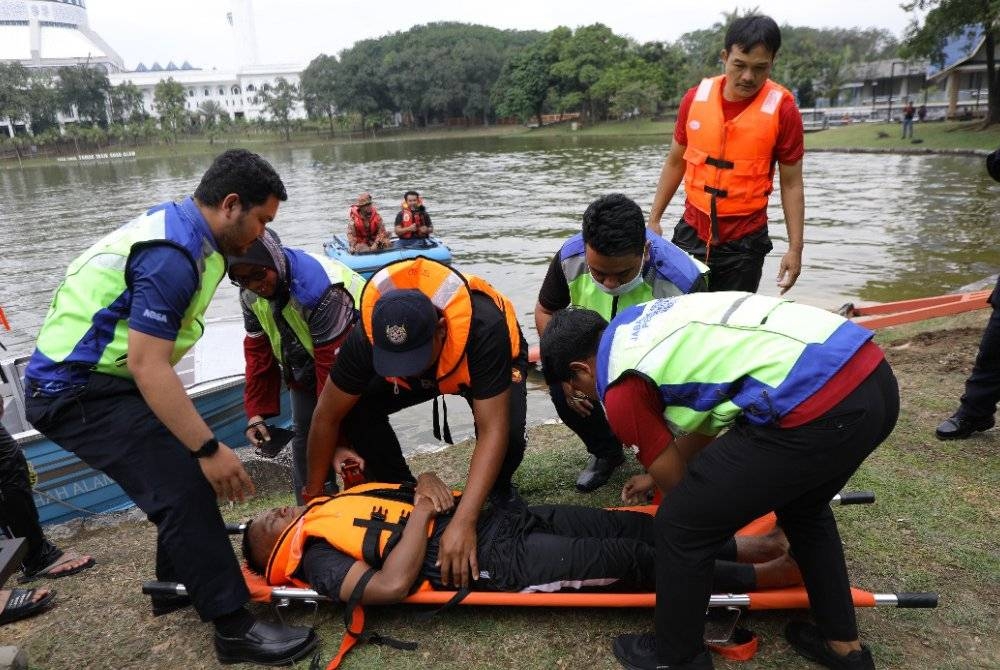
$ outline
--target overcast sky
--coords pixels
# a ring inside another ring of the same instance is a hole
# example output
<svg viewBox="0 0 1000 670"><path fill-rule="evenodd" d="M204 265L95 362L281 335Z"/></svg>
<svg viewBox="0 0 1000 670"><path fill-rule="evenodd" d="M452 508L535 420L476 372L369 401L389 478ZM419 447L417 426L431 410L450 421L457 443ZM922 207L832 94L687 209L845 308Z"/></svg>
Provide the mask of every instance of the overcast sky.
<svg viewBox="0 0 1000 670"><path fill-rule="evenodd" d="M756 6L782 24L818 27L881 27L900 37L910 18L899 6L900 0L763 0L734 3L717 0L678 1L672 0L424 0L418 2L397 0L253 0L253 5L261 63L297 63L305 65L320 53L336 54L359 40L406 29L414 25L434 21L457 21L498 27L548 31L562 24L572 27L600 22L639 41L673 41L685 32L705 28L720 20L723 11ZM122 56L127 67L133 68L141 61L147 64L189 61L194 67L227 69L237 64L226 14L231 8L231 0L86 0L90 25Z"/></svg>

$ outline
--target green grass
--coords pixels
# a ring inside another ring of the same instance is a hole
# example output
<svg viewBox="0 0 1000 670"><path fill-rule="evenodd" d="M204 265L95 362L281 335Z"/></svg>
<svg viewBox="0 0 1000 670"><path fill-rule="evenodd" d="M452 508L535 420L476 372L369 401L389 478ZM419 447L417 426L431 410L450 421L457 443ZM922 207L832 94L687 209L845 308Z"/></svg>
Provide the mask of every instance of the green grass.
<svg viewBox="0 0 1000 670"><path fill-rule="evenodd" d="M836 150L841 149L891 151L922 151L967 150L991 151L1000 146L1000 124L982 130L980 122L929 122L914 125L914 137L922 141L917 144L900 139L900 124L878 123L864 123L833 127L806 135L806 150ZM886 137L878 137L881 132Z"/></svg>

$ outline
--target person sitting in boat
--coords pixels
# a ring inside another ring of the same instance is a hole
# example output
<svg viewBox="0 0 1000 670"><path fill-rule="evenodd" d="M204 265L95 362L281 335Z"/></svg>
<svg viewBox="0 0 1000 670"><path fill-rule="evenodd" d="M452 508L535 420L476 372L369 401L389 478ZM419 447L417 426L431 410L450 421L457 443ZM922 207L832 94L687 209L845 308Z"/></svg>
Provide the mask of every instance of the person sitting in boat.
<svg viewBox="0 0 1000 670"><path fill-rule="evenodd" d="M255 240L245 254L228 257L229 277L240 289L240 299L246 332L244 351L246 364L245 407L248 420L246 434L251 444L262 447L272 438L264 420L281 414L280 395L282 380L289 387L295 434L292 443L293 467L292 476L297 502L302 503L301 491L306 475L306 445L316 400L328 378L330 369L344 340L357 321L357 311L364 280L345 265L326 257L281 245L278 234L267 228L265 234Z"/></svg>
<svg viewBox="0 0 1000 670"><path fill-rule="evenodd" d="M553 257L539 292L535 310L536 330L541 337L554 312L572 305L594 310L609 320L626 307L650 300L706 290L707 267L673 244L646 227L643 212L637 204L623 194L614 193L598 198L589 205L583 215L582 231L568 239ZM590 492L604 485L616 468L624 462L622 443L612 433L601 405L571 394L567 385L553 380L549 385L551 399L561 420L579 436L590 455L588 463L578 476L575 487L582 492Z"/></svg>
<svg viewBox="0 0 1000 670"><path fill-rule="evenodd" d="M402 240L415 239L423 239L429 237L433 232L432 222L420 195L417 191L409 190L404 195L400 211L396 214L395 225L395 235Z"/></svg>
<svg viewBox="0 0 1000 670"><path fill-rule="evenodd" d="M459 494L449 489L434 473L422 473L413 485L374 483L357 485L344 494L314 501L307 507L279 507L258 514L244 529L243 554L249 568L265 577L269 585L311 588L337 601L347 602L360 583L362 604L391 604L403 600L425 579L433 588L449 588L442 583L438 562L441 538L453 518ZM639 511L602 509L572 505L539 505L516 511L493 507L482 514L476 525L480 568L470 585L471 590L548 592L599 587L617 591L650 591L654 589L655 536L653 516ZM797 567L789 555L783 532L777 528L767 535L731 537L716 557L713 588L717 592L741 593L802 583ZM376 506L386 511L379 541L369 543L378 555L366 548L364 522ZM362 582L367 572L375 571L369 582Z"/></svg>
<svg viewBox="0 0 1000 670"><path fill-rule="evenodd" d="M357 197L356 201L350 208L349 212L350 222L347 227L347 234L350 252L354 253L383 250L390 247L391 243L382 218L373 203L372 195L368 192L364 192Z"/></svg>

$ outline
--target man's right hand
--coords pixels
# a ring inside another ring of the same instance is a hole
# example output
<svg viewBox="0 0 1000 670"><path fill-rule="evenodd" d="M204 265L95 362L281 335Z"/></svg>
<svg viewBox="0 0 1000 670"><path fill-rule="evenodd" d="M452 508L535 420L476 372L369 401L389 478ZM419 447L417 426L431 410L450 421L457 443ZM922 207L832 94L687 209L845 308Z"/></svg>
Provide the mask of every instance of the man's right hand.
<svg viewBox="0 0 1000 670"><path fill-rule="evenodd" d="M662 236L662 232L661 219L658 217L655 218L651 216L647 227L659 236L663 237Z"/></svg>
<svg viewBox="0 0 1000 670"><path fill-rule="evenodd" d="M578 392L567 382L562 382L562 388L566 403L569 408L582 417L586 418L593 412L593 404L590 398Z"/></svg>
<svg viewBox="0 0 1000 670"><path fill-rule="evenodd" d="M244 468L242 463L233 450L224 444L220 444L218 450L210 457L198 459L201 470L215 491L217 497L232 501L243 501L247 495L253 495L255 491L254 485Z"/></svg>

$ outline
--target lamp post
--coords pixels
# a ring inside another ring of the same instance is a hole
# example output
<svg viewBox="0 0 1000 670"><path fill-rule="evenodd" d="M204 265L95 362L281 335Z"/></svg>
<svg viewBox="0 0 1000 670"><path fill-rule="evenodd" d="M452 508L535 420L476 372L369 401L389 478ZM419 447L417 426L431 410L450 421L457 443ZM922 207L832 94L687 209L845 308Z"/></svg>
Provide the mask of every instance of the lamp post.
<svg viewBox="0 0 1000 670"><path fill-rule="evenodd" d="M889 88L888 95L888 102L887 121L892 124L892 119L891 115L892 107L893 82L894 74L894 68L898 61L891 61L889 82L888 84Z"/></svg>
<svg viewBox="0 0 1000 670"><path fill-rule="evenodd" d="M876 96L877 80L872 79L872 112L871 116L874 120L876 116Z"/></svg>

